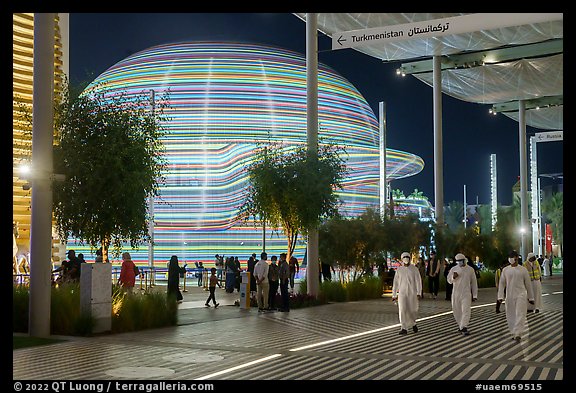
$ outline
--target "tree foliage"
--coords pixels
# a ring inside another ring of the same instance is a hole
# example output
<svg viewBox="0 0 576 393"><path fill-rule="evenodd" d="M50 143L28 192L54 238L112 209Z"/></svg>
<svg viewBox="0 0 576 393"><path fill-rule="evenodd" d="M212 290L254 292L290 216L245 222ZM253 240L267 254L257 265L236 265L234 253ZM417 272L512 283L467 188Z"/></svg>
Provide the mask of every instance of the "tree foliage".
<svg viewBox="0 0 576 393"><path fill-rule="evenodd" d="M475 219L480 228L480 233L485 234L489 234L492 230L492 210L491 205L479 205L476 210Z"/></svg>
<svg viewBox="0 0 576 393"><path fill-rule="evenodd" d="M453 258L456 253L463 253L472 258L478 257L486 267L493 270L497 269L506 258L509 252L517 247L519 240L517 234L517 225L514 218L515 213L514 209L507 207L498 207L497 213L498 219L494 231L477 231L476 226L471 226L464 228L463 224L455 230L446 226L442 227L436 225L435 232L435 241L437 249L437 255L442 258L447 257Z"/></svg>
<svg viewBox="0 0 576 393"><path fill-rule="evenodd" d="M347 173L343 155L345 149L336 145L320 143L317 158L309 156L305 144L294 147L286 146L270 141L266 143L259 143L252 162L246 169L249 176L249 182L246 189L244 202L240 209L240 216L246 220L253 217L260 221L264 220L274 228L282 230L288 239L288 256L292 255L299 234L306 235L309 229L317 227L323 219L337 215L340 202L336 190L341 189L343 180Z"/></svg>
<svg viewBox="0 0 576 393"><path fill-rule="evenodd" d="M553 194L551 198L547 199L542 206L542 210L545 215L547 219L546 221L552 224L553 228L553 232L555 241L559 244L563 245L563 192L558 192Z"/></svg>
<svg viewBox="0 0 576 393"><path fill-rule="evenodd" d="M319 230L319 254L321 260L333 265L337 265L342 269L352 268L365 274L372 274L373 266L386 267L386 256L397 257L404 251L417 254L421 247L429 248L431 231L429 225L425 222L421 222L416 215L410 214L393 218L382 218L378 212L373 209L368 209L358 217L350 218L335 217L323 223Z"/></svg>
<svg viewBox="0 0 576 393"><path fill-rule="evenodd" d="M451 232L455 233L459 231L464 226L463 222L464 214L464 206L462 202L458 201L451 201L444 209L444 221L448 227Z"/></svg>
<svg viewBox="0 0 576 393"><path fill-rule="evenodd" d="M168 100L168 91L155 102L151 102L149 92L128 95L124 92L114 94L106 92L103 85L97 85L79 95L73 95L67 87L56 105L55 119L54 172L65 175L66 181L54 183L54 214L59 235L63 240L70 236L95 248L102 244L105 258L110 244L117 254L125 241L135 248L149 240L147 198L158 194L158 186L163 180L162 174L166 164L163 154L164 148L161 138L165 133L162 123L168 120L164 113Z"/></svg>

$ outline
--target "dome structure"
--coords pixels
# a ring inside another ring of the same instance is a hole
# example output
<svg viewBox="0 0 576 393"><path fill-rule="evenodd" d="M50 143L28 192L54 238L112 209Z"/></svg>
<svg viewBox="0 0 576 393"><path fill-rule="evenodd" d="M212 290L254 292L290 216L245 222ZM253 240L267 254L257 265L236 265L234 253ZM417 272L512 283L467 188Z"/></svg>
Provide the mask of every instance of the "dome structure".
<svg viewBox="0 0 576 393"><path fill-rule="evenodd" d="M267 228L263 237L263 227L239 220L237 216L248 180L245 168L251 161L257 142L266 142L269 138L287 145L306 144L306 59L302 54L280 48L253 44L229 42L181 42L155 46L132 55L112 66L98 77L87 89L102 88L112 94L120 92L132 93L153 90L157 97L169 90L169 104L165 113L170 119L165 126L167 133L163 140L167 163L167 173L154 204L154 262L161 267L174 253L183 261L203 261L206 267L212 266L214 255L237 256L243 264L252 253L261 254L264 240L268 255L285 253L287 243L283 233ZM318 76L318 112L320 141L346 146L346 164L349 173L337 195L343 201L340 212L349 217L361 214L367 207L379 208L379 124L368 103L353 85L331 68L319 63ZM391 181L419 173L423 167L423 160L416 155L388 148L387 155L387 176ZM131 253L135 262L148 263L148 250L145 245ZM295 256L302 260L306 246L302 240L296 247Z"/></svg>

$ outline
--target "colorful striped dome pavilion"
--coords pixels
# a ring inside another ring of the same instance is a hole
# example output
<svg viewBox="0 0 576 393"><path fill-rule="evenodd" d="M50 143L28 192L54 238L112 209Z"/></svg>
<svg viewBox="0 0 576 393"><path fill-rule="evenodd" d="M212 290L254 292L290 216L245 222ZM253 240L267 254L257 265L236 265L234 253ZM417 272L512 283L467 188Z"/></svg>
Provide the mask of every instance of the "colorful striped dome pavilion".
<svg viewBox="0 0 576 393"><path fill-rule="evenodd" d="M238 256L243 265L252 253L259 255L262 249L263 227L237 220L237 214L242 201L242 191L247 184L245 166L250 163L257 141L266 141L269 137L288 145L306 143L306 59L300 53L273 47L253 44L221 42L183 42L155 46L132 55L112 66L98 77L87 89L103 82L106 90L115 93L122 91L139 93L153 89L157 98L170 89L167 131L164 141L167 163L166 181L154 203L154 265L164 267L172 254L178 255L181 262L203 261L206 267L213 267L214 255ZM346 163L349 174L339 195L342 201L341 214L349 217L360 215L367 207L379 208L379 131L378 122L371 108L357 89L333 69L319 63L318 77L319 139L345 145L348 155ZM410 153L387 149L387 176L392 180L415 175L423 169L423 159ZM266 227L265 246L269 256L286 251L286 240L282 233ZM130 250L134 262L148 265L148 247L144 245L138 250ZM68 246L84 253L88 261L93 256L89 249L70 240ZM300 241L294 254L300 261L304 255L305 244Z"/></svg>

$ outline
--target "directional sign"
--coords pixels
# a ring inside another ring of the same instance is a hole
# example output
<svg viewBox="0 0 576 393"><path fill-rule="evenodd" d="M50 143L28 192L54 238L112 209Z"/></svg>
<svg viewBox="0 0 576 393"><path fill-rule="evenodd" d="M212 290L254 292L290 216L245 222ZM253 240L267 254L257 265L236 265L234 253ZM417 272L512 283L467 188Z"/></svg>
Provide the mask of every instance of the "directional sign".
<svg viewBox="0 0 576 393"><path fill-rule="evenodd" d="M551 132L546 132L536 133L535 136L535 142L539 142L562 141L563 139L563 131L553 131Z"/></svg>
<svg viewBox="0 0 576 393"><path fill-rule="evenodd" d="M332 34L332 46L333 50L405 40L426 38L500 28L553 21L563 20L563 13L477 13L466 15L411 23L342 32L336 32Z"/></svg>

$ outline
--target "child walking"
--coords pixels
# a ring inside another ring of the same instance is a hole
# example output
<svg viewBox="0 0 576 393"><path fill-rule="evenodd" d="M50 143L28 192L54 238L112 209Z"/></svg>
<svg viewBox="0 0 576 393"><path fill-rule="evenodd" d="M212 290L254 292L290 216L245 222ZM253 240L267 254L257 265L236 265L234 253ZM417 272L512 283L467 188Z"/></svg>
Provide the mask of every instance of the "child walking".
<svg viewBox="0 0 576 393"><path fill-rule="evenodd" d="M205 304L206 307L210 307L210 300L212 300L214 304L215 309L216 308L220 305L216 302L215 295L215 290L218 283L218 279L216 275L216 268L211 268L211 275L209 279L209 288L210 294Z"/></svg>

